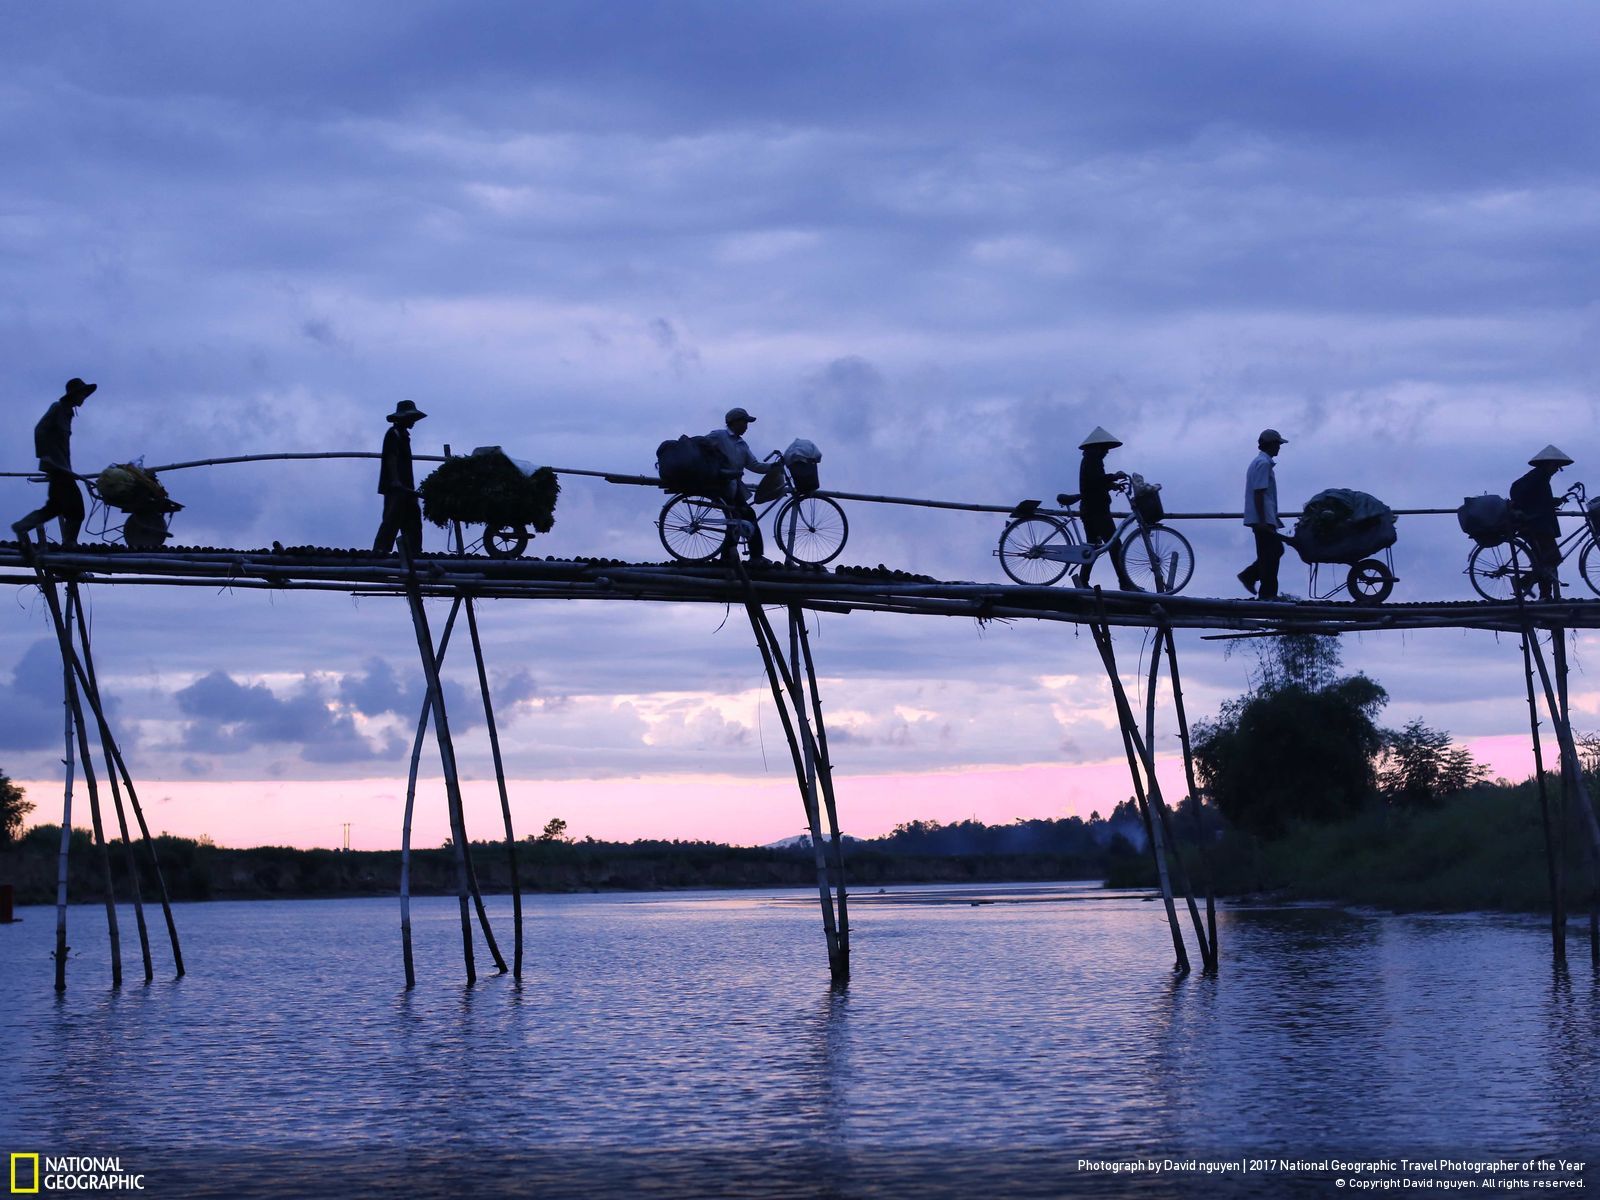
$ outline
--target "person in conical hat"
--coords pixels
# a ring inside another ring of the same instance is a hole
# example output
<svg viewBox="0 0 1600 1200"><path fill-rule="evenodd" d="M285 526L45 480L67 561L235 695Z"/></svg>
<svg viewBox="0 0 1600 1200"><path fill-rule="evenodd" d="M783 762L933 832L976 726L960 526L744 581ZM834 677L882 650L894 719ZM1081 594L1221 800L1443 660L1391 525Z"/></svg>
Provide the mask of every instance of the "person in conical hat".
<svg viewBox="0 0 1600 1200"><path fill-rule="evenodd" d="M1535 559L1540 600L1555 599L1559 593L1557 570L1560 560L1558 506L1552 487L1553 476L1574 460L1551 443L1529 459L1530 470L1510 485L1510 499L1516 531L1527 543Z"/></svg>
<svg viewBox="0 0 1600 1200"><path fill-rule="evenodd" d="M1106 472L1105 460L1109 451L1124 444L1102 426L1096 426L1079 445L1082 455L1079 480L1079 511L1086 537L1092 544L1100 545L1110 540L1116 531L1111 514L1111 492L1128 477L1122 472ZM1118 575L1119 587L1125 591L1141 590L1128 578L1123 562L1113 553L1112 560ZM1088 587L1094 559L1076 572L1075 581L1077 587ZM1064 505L1071 501L1063 494L1057 500Z"/></svg>

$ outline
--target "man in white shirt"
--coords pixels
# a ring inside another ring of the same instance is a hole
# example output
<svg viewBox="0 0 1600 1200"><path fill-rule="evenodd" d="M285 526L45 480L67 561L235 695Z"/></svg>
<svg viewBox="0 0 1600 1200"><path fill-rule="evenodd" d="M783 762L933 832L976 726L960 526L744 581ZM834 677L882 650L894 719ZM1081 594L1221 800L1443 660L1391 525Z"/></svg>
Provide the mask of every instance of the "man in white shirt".
<svg viewBox="0 0 1600 1200"><path fill-rule="evenodd" d="M743 474L746 469L764 475L782 465L778 460L764 462L756 458L742 436L755 418L740 406L725 413L725 428L713 430L707 436L721 452L732 474L725 497L735 518L746 522L748 531L748 556L752 563L765 562L764 544L759 524L746 496ZM724 554L732 555L734 546L725 547Z"/></svg>
<svg viewBox="0 0 1600 1200"><path fill-rule="evenodd" d="M1277 430L1269 428L1262 431L1258 438L1259 452L1247 469L1243 522L1255 534L1256 560L1236 576L1250 593L1263 600L1278 599L1278 570L1283 551L1283 542L1278 530L1284 524L1279 517L1275 472L1275 457L1286 441Z"/></svg>

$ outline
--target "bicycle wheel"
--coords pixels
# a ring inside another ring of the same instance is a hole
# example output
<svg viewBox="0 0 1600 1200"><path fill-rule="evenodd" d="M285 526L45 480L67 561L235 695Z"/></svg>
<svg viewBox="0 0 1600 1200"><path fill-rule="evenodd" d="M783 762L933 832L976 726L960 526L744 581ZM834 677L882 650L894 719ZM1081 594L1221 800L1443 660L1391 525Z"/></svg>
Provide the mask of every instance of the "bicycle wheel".
<svg viewBox="0 0 1600 1200"><path fill-rule="evenodd" d="M1147 591L1170 594L1180 591L1190 580L1194 566L1193 548L1183 534L1161 524L1132 529L1113 546L1112 552L1120 558L1123 570L1132 584Z"/></svg>
<svg viewBox="0 0 1600 1200"><path fill-rule="evenodd" d="M1595 549L1599 544L1590 537L1586 542L1579 561L1580 573L1591 590L1600 595L1600 553Z"/></svg>
<svg viewBox="0 0 1600 1200"><path fill-rule="evenodd" d="M695 562L711 560L722 551L729 538L731 523L725 508L720 502L706 498L679 494L666 503L658 517L657 526L661 543L671 556L683 561Z"/></svg>
<svg viewBox="0 0 1600 1200"><path fill-rule="evenodd" d="M1492 546L1476 545L1469 557L1467 573L1474 589L1483 599L1504 602L1527 596L1535 589L1536 581L1531 550L1520 538L1511 538L1507 542Z"/></svg>
<svg viewBox="0 0 1600 1200"><path fill-rule="evenodd" d="M1076 543L1065 526L1047 518L1032 516L1013 520L1002 533L997 551L1004 572L1018 584L1043 586L1053 584L1066 573L1069 564L1056 558L1046 556L1050 551L1064 549Z"/></svg>
<svg viewBox="0 0 1600 1200"><path fill-rule="evenodd" d="M848 537L848 521L841 507L829 498L810 495L790 497L778 510L774 522L775 540L788 556L801 563L820 565L833 560L841 551ZM790 545L791 533L794 545Z"/></svg>

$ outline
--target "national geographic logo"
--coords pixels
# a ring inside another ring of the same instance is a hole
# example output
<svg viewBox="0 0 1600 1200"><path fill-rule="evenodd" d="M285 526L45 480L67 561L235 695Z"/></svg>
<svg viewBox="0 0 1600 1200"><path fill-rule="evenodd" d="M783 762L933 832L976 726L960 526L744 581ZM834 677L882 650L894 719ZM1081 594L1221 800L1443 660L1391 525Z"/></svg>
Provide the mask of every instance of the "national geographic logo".
<svg viewBox="0 0 1600 1200"><path fill-rule="evenodd" d="M29 1195L44 1192L109 1192L145 1190L145 1174L124 1171L119 1156L104 1157L86 1156L42 1156L38 1153L11 1152L10 1156L9 1179L10 1192L14 1195Z"/></svg>

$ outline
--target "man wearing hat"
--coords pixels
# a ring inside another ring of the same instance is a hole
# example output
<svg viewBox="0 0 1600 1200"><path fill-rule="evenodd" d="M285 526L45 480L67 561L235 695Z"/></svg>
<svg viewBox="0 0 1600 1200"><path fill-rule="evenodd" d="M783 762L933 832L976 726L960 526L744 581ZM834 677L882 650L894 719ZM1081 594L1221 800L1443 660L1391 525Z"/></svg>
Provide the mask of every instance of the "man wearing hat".
<svg viewBox="0 0 1600 1200"><path fill-rule="evenodd" d="M1275 476L1275 457L1286 440L1276 429L1263 429L1258 438L1258 453L1247 468L1243 523L1253 531L1257 558L1236 576L1250 593L1264 600L1278 599L1278 571L1283 552L1283 542L1278 530L1283 523L1278 514L1278 501Z"/></svg>
<svg viewBox="0 0 1600 1200"><path fill-rule="evenodd" d="M373 546L374 554L387 556L393 553L397 533L411 556L417 556L421 550L421 512L415 485L410 433L412 426L426 416L412 401L402 400L387 418L391 426L383 439L378 491L384 498L382 518Z"/></svg>
<svg viewBox="0 0 1600 1200"><path fill-rule="evenodd" d="M1574 460L1552 444L1547 446L1529 460L1530 470L1512 484L1509 495L1516 533L1526 541L1533 555L1538 576L1539 599L1546 600L1556 598L1559 586L1557 571L1560 560L1557 503L1551 484L1554 475Z"/></svg>
<svg viewBox="0 0 1600 1200"><path fill-rule="evenodd" d="M54 517L60 520L63 545L75 544L85 515L84 501L70 463L70 444L72 425L76 410L98 387L74 377L66 383L63 396L52 404L35 426L34 437L40 471L45 475L48 485L46 505L12 524L12 530L25 542L32 532Z"/></svg>
<svg viewBox="0 0 1600 1200"><path fill-rule="evenodd" d="M747 470L765 475L781 466L780 460L764 462L756 458L742 436L756 418L741 407L736 407L725 413L725 427L711 431L707 436L721 452L730 475L728 489L724 496L734 517L746 523L748 531L748 556L751 563L765 563L763 536L754 511L749 505L742 474ZM726 555L733 555L735 545L731 543L723 549Z"/></svg>
<svg viewBox="0 0 1600 1200"><path fill-rule="evenodd" d="M1086 537L1092 545L1103 545L1115 535L1115 523L1111 515L1111 496L1113 489L1128 478L1124 472L1106 472L1105 460L1109 451L1124 444L1101 426L1097 426L1079 445L1081 451L1079 509ZM1117 573L1120 589L1126 591L1142 590L1132 582L1119 555L1112 553L1111 558ZM1074 580L1077 587L1086 588L1095 559L1091 560L1076 572ZM1071 503L1071 498L1063 494L1056 497L1063 506Z"/></svg>

